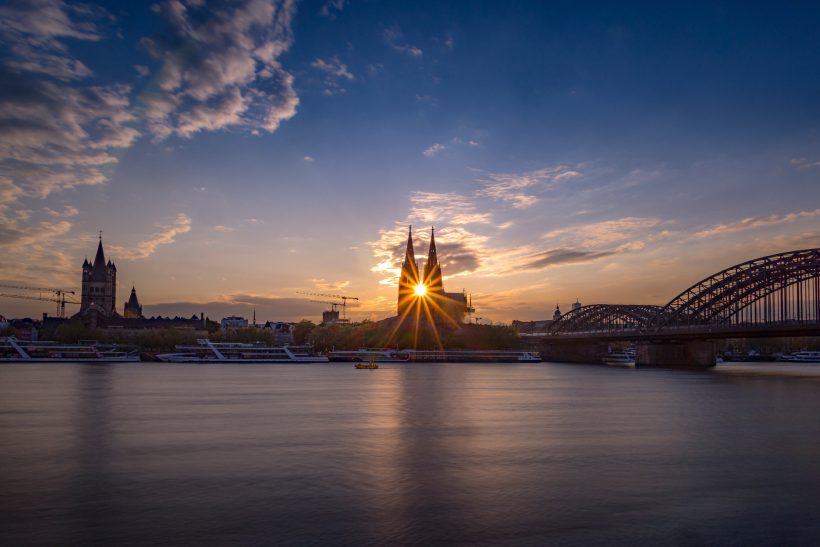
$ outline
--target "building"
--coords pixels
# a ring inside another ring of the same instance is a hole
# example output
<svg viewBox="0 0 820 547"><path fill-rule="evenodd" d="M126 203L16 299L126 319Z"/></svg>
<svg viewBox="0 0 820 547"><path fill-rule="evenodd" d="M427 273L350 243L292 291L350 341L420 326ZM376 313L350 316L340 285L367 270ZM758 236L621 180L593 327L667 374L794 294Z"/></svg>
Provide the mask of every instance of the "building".
<svg viewBox="0 0 820 547"><path fill-rule="evenodd" d="M448 293L444 291L442 270L438 260L434 230L432 228L427 260L424 266L423 275L419 275L419 268L415 258L412 237L412 228L410 226L408 236L404 260L399 279L397 310L399 316L415 313L414 308L418 306L423 306L429 311L434 321L443 320L456 323L463 322L465 315L472 312L466 293Z"/></svg>
<svg viewBox="0 0 820 547"><path fill-rule="evenodd" d="M275 322L267 321L263 327L263 330L271 332L273 334L276 345L286 345L294 343L294 336L293 332L294 328L293 324L282 322Z"/></svg>
<svg viewBox="0 0 820 547"><path fill-rule="evenodd" d="M110 318L118 317L116 310L116 280L117 270L115 264L110 261L106 262L101 236L93 263L85 259L82 266L81 297L80 310L75 317L80 317L84 323L92 328L106 324Z"/></svg>
<svg viewBox="0 0 820 547"><path fill-rule="evenodd" d="M243 317L237 316L230 316L221 319L220 325L223 330L228 329L247 328L249 325L249 321Z"/></svg>
<svg viewBox="0 0 820 547"><path fill-rule="evenodd" d="M572 305L572 311L574 311L579 309L583 306L582 305L577 297L575 304L574 302Z"/></svg>
<svg viewBox="0 0 820 547"><path fill-rule="evenodd" d="M142 307L139 303L134 286L132 284L132 289L131 294L128 301L124 305L124 311L123 316L128 319L135 319L142 318Z"/></svg>

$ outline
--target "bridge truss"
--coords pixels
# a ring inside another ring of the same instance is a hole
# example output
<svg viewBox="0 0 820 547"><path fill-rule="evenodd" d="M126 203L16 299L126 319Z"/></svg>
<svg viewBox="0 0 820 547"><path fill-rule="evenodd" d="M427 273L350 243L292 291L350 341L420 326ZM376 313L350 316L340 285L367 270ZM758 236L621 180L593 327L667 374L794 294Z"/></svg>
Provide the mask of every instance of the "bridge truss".
<svg viewBox="0 0 820 547"><path fill-rule="evenodd" d="M731 328L733 332L745 327L749 328L820 325L820 249L815 248L771 255L744 262L721 271L689 287L664 306L634 305L598 305L584 306L565 314L549 327L549 334L617 333L641 333L647 335L696 328Z"/></svg>

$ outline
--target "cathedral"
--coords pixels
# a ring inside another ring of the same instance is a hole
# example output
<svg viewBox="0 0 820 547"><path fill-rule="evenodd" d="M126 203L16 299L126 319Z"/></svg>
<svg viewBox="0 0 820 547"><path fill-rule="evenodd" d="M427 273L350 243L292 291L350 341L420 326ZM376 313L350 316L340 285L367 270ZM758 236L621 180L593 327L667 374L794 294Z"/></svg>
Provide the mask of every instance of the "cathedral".
<svg viewBox="0 0 820 547"><path fill-rule="evenodd" d="M431 229L430 243L427 260L424 266L422 276L415 258L412 236L412 227L410 227L406 247L405 255L399 279L397 310L399 317L415 312L413 307L426 305L435 321L443 319L453 323L461 323L467 313L472 312L465 293L448 293L444 291L441 267L439 263L436 249L434 229Z"/></svg>
<svg viewBox="0 0 820 547"><path fill-rule="evenodd" d="M105 321L108 317L116 317L116 280L117 270L115 264L110 260L106 263L101 237L93 263L85 259L82 268L82 282L80 316L95 326L99 320Z"/></svg>

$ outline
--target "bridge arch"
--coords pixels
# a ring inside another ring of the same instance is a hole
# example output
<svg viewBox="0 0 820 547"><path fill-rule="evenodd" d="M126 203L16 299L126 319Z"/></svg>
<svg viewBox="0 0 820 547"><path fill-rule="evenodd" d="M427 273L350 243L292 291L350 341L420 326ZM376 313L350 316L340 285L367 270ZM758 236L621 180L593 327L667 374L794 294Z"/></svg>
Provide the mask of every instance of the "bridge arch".
<svg viewBox="0 0 820 547"><path fill-rule="evenodd" d="M656 329L703 325L780 324L790 322L820 322L820 249L815 248L775 254L747 261L723 270L698 282L679 294L661 309L652 321L652 326Z"/></svg>
<svg viewBox="0 0 820 547"><path fill-rule="evenodd" d="M636 305L596 304L581 307L564 314L550 326L550 332L555 333L613 332L618 331L639 331L648 328L662 307L653 305Z"/></svg>

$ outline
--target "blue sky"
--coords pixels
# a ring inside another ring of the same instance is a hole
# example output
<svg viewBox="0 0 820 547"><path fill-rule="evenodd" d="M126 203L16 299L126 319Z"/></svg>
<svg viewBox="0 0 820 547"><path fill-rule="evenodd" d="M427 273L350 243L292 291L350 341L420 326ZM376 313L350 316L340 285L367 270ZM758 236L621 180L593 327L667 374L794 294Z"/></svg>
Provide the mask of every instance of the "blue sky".
<svg viewBox="0 0 820 547"><path fill-rule="evenodd" d="M549 317L556 302L664 303L688 286L722 268L760 255L820 245L820 74L818 70L820 6L805 1L780 5L741 3L642 4L379 2L186 1L77 3L39 0L0 5L1 62L0 95L0 281L77 288L82 259L93 254L98 229L119 269L119 300L124 302L133 281L148 314L247 314L256 305L261 319L316 318L322 306L301 301L295 291L341 291L362 298L354 316L380 318L395 312L396 275L408 223L418 228L417 256L425 256L428 228L435 224L447 289L471 291L480 316L496 321ZM12 316L52 311L50 305L3 298L0 313Z"/></svg>

